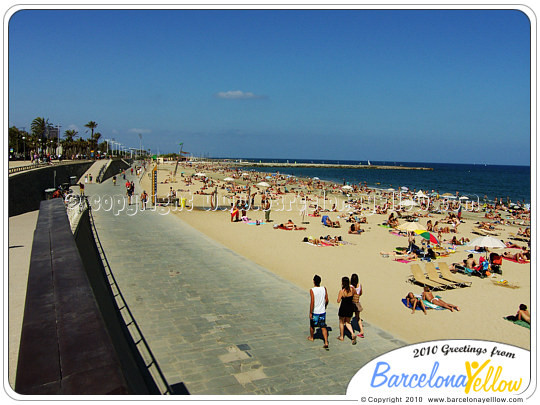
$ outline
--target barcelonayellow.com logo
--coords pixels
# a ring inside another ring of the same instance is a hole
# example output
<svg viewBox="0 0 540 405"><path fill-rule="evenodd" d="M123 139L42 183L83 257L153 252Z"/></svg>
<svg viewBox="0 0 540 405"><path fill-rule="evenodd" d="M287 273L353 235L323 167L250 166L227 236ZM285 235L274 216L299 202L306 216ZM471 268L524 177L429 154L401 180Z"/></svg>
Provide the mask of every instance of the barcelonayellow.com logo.
<svg viewBox="0 0 540 405"><path fill-rule="evenodd" d="M515 395L524 392L530 382L530 352L521 348L493 342L469 340L449 340L423 343L404 347L385 354L366 364L353 378L348 386L347 395L361 398L361 402L384 402L379 399L394 396L404 398L419 398L424 395L435 396L442 394L457 396Z"/></svg>

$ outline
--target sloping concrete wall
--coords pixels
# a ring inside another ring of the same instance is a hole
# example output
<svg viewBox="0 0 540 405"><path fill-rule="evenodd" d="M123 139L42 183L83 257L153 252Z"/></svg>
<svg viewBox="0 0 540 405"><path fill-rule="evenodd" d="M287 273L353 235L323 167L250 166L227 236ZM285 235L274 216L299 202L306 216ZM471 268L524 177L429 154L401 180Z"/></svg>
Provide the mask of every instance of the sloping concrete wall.
<svg viewBox="0 0 540 405"><path fill-rule="evenodd" d="M127 170L130 166L129 161L127 160L125 161L121 159L114 159L106 170L104 175L102 181L103 182L115 175L119 175L120 174L122 170Z"/></svg>
<svg viewBox="0 0 540 405"><path fill-rule="evenodd" d="M9 176L8 194L8 216L20 215L27 212L39 210L41 201L45 200L45 190L57 186L61 184L70 182L70 177L75 176L79 180L80 178L93 163L92 161L84 161L61 165L46 167L13 174Z"/></svg>

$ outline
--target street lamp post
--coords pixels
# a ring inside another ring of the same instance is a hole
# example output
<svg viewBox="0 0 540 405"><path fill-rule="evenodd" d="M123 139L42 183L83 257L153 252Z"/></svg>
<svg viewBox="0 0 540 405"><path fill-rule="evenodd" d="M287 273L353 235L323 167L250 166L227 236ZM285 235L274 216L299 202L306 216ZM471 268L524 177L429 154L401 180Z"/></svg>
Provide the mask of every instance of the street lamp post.
<svg viewBox="0 0 540 405"><path fill-rule="evenodd" d="M25 147L25 141L26 137L24 136L22 136L23 144L23 158L24 162L26 160Z"/></svg>

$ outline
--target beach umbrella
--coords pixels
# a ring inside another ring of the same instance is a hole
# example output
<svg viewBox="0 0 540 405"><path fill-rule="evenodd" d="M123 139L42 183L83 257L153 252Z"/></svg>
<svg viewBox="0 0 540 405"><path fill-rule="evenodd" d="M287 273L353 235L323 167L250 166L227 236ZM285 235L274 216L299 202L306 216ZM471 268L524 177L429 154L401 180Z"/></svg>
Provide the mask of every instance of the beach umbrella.
<svg viewBox="0 0 540 405"><path fill-rule="evenodd" d="M469 246L478 246L482 247L499 248L505 248L506 246L502 241L498 239L491 236L483 236L474 239L467 244Z"/></svg>
<svg viewBox="0 0 540 405"><path fill-rule="evenodd" d="M251 174L247 173L242 173L242 176L248 176Z"/></svg>
<svg viewBox="0 0 540 405"><path fill-rule="evenodd" d="M427 197L427 195L423 193L423 191L421 190L417 192L416 195L418 197Z"/></svg>
<svg viewBox="0 0 540 405"><path fill-rule="evenodd" d="M206 176L205 173L204 173L198 172L200 173L195 173L194 176L202 176L202 177Z"/></svg>
<svg viewBox="0 0 540 405"><path fill-rule="evenodd" d="M230 182L234 181L234 179L230 177L226 177L225 179L224 177L224 181Z"/></svg>
<svg viewBox="0 0 540 405"><path fill-rule="evenodd" d="M269 186L271 185L266 182L261 182L256 184L259 186L262 187L271 187Z"/></svg>
<svg viewBox="0 0 540 405"><path fill-rule="evenodd" d="M409 200L404 200L400 202L400 205L403 207L412 206L416 206L418 205L415 201Z"/></svg>
<svg viewBox="0 0 540 405"><path fill-rule="evenodd" d="M433 234L426 230L415 230L414 232L420 236L427 240L431 243L435 244L439 244L439 242L438 240Z"/></svg>
<svg viewBox="0 0 540 405"><path fill-rule="evenodd" d="M313 180L321 180L317 177L313 177Z"/></svg>
<svg viewBox="0 0 540 405"><path fill-rule="evenodd" d="M403 186L402 185L401 190L406 191L410 190L408 188L408 187Z"/></svg>
<svg viewBox="0 0 540 405"><path fill-rule="evenodd" d="M387 191L395 191L395 189L394 188L391 188L387 189Z"/></svg>
<svg viewBox="0 0 540 405"><path fill-rule="evenodd" d="M354 188L348 185L345 186L343 186L342 189L345 190L351 190Z"/></svg>
<svg viewBox="0 0 540 405"><path fill-rule="evenodd" d="M415 222L405 222L405 223L398 225L397 229L404 231L410 232L419 231L426 231L425 227L419 223Z"/></svg>

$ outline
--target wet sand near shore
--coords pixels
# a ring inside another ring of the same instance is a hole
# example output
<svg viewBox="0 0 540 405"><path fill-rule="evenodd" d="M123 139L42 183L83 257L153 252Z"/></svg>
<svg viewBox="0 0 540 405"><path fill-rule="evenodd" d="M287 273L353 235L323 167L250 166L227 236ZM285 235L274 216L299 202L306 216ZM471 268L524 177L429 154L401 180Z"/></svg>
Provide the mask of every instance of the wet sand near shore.
<svg viewBox="0 0 540 405"><path fill-rule="evenodd" d="M334 221L340 220L341 228L327 228L321 222L321 217L303 216L300 211L306 204L295 192L281 195L272 201L271 222L259 225L242 222L231 222L230 210L233 194L220 187L229 183L223 180L234 175L229 171L210 167L180 166L174 177L175 164L159 164L158 169L158 196L166 197L171 188L176 191L177 197L186 199L187 207L183 209L170 207L169 214L178 216L187 223L225 246L306 290L306 308L297 308L307 314L309 302L308 298L314 273L320 275L332 302L336 302L342 277L358 273L364 292L361 298L363 307L362 318L406 342L413 343L443 339L478 339L504 343L530 349L530 330L506 321L503 317L516 314L519 304L525 303L530 309L531 263L524 264L503 260L503 275L496 274L484 279L458 274L459 277L472 282L472 286L433 292L447 302L457 305L461 311L428 310L426 316L419 309L413 314L401 301L409 291L420 295L423 287L407 282L411 275L410 263L418 263L423 269L425 262L419 260L409 263L394 262L393 256L383 257L380 252L391 252L397 247L407 247L407 238L393 234L387 228L379 226L389 215L373 214L368 210L362 212L368 222L360 226L366 231L358 235L348 234L346 197L340 191L327 194L318 189L308 193L307 188L301 188L311 199L307 204L319 204L330 209L335 202L338 212L322 212ZM266 188L254 186L264 179L265 174L255 179L255 172L248 172L249 176L233 179L237 186L251 184L251 193L257 193L253 210L246 211L251 222L264 221L265 213L260 210L261 194ZM449 233L443 234L442 240L450 240L453 235L474 239L480 235L473 234L477 221L486 221L483 213L462 212L464 223L459 225L457 234ZM302 242L305 237L318 237L328 235L342 237L346 245L318 247ZM216 184L201 192L209 193L217 186L219 206L214 212L211 208L210 195L198 193L204 185L200 178L190 176L201 171ZM497 238L524 246L525 242L509 239L522 225L496 225ZM460 262L467 257L469 246L457 246L455 252L434 261L450 263ZM144 188L150 195L151 183L148 169L136 187L136 194L140 194ZM289 219L306 230L275 230L274 225L285 223ZM425 225L428 220L434 222L445 217L445 213L420 217L418 223ZM338 327L337 314L328 314L328 324ZM505 251L516 253L518 249L496 249L499 254ZM287 185L288 189L300 190L300 185ZM506 286L495 283L502 280L507 280ZM366 340L369 340L369 328L365 329ZM420 245L421 237L416 236L416 243ZM477 262L481 255L476 253L474 257ZM186 184L185 179L192 179L191 184ZM314 212L308 205L307 213Z"/></svg>

